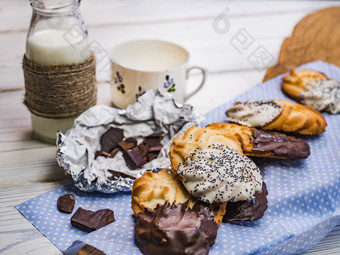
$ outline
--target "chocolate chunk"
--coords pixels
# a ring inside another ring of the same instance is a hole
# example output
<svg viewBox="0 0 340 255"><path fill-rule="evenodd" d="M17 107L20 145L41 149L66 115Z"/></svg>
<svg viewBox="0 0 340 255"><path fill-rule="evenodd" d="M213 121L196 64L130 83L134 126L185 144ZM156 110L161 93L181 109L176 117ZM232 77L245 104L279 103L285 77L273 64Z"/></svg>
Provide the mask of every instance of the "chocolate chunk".
<svg viewBox="0 0 340 255"><path fill-rule="evenodd" d="M149 148L149 152L158 152L162 149L163 145L162 144L158 144L160 145L154 146Z"/></svg>
<svg viewBox="0 0 340 255"><path fill-rule="evenodd" d="M263 181L262 186L262 192L255 192L255 198L250 201L228 202L226 208L226 213L223 218L222 222L247 221L254 221L262 218L265 212L268 207L268 202L267 198L268 192L265 184Z"/></svg>
<svg viewBox="0 0 340 255"><path fill-rule="evenodd" d="M110 153L108 153L104 151L97 151L95 154L95 159L99 156L103 156L107 158L114 158L115 156L118 152L119 151L121 150L117 147L118 148L114 148Z"/></svg>
<svg viewBox="0 0 340 255"><path fill-rule="evenodd" d="M144 143L149 146L149 152L160 151L163 146L160 142L162 138L162 136L154 134L153 134L144 138L143 143Z"/></svg>
<svg viewBox="0 0 340 255"><path fill-rule="evenodd" d="M110 158L116 157L115 156L118 152L118 151L122 150L118 147L115 148L110 152L109 157Z"/></svg>
<svg viewBox="0 0 340 255"><path fill-rule="evenodd" d="M146 155L148 156L148 161L152 161L152 160L157 158L159 154L159 152L150 152Z"/></svg>
<svg viewBox="0 0 340 255"><path fill-rule="evenodd" d="M95 157L96 158L99 156L103 156L107 158L112 158L116 155L119 150L123 149L123 157L128 167L133 170L142 167L146 163L158 157L159 152L163 146L160 142L162 138L162 136L156 134L152 134L144 138L143 142L137 146L137 140L131 137L124 139L123 133L122 129L112 127L104 133L101 138L101 150L96 152Z"/></svg>
<svg viewBox="0 0 340 255"><path fill-rule="evenodd" d="M102 209L95 212L88 210L83 209L80 206L71 218L71 223L72 225L89 231L93 231L101 228L115 221L113 211L109 209Z"/></svg>
<svg viewBox="0 0 340 255"><path fill-rule="evenodd" d="M105 253L98 249L90 245L87 244L83 246L77 253L77 255L106 255Z"/></svg>
<svg viewBox="0 0 340 255"><path fill-rule="evenodd" d="M268 132L256 129L254 129L253 133L254 139L253 144L254 142L254 146L251 151L258 152L272 152L276 156L284 158L307 158L310 154L310 148L307 142L300 138L296 138L292 136L288 136L284 134L276 132Z"/></svg>
<svg viewBox="0 0 340 255"><path fill-rule="evenodd" d="M67 195L60 196L57 201L57 207L59 211L67 213L72 213L73 209L75 205L75 199L73 195L71 194L65 194Z"/></svg>
<svg viewBox="0 0 340 255"><path fill-rule="evenodd" d="M101 138L101 150L106 152L109 153L116 147L117 147L119 142L121 142L124 138L123 130L118 128L111 127L111 128L104 133Z"/></svg>
<svg viewBox="0 0 340 255"><path fill-rule="evenodd" d="M135 147L135 148L123 152L123 158L124 158L127 165L130 169L134 170L143 166L146 162L143 158L143 157L138 148L139 147Z"/></svg>
<svg viewBox="0 0 340 255"><path fill-rule="evenodd" d="M119 179L119 177L125 178L136 179L135 177L127 174L112 170L108 169L108 172L112 174L112 176L107 179L114 180L115 180L115 181Z"/></svg>
<svg viewBox="0 0 340 255"><path fill-rule="evenodd" d="M100 156L109 157L110 155L111 154L104 151L97 151L95 154L95 159Z"/></svg>
<svg viewBox="0 0 340 255"><path fill-rule="evenodd" d="M214 213L209 207L197 202L192 209L188 207L188 202L171 206L168 201L163 205L159 205L153 210L146 208L144 212L138 213L135 217L136 220L134 229L135 231L135 242L143 254L155 255L162 254L166 255L181 254L195 254L206 255L209 253L209 249L215 242L218 227L214 220Z"/></svg>
<svg viewBox="0 0 340 255"><path fill-rule="evenodd" d="M133 148L133 147L137 146L137 140L134 138L128 138L118 143L119 146L125 151L126 151Z"/></svg>
<svg viewBox="0 0 340 255"><path fill-rule="evenodd" d="M142 156L145 161L148 161L148 157L147 153L148 155L149 146L144 143L142 143L138 145L138 148Z"/></svg>

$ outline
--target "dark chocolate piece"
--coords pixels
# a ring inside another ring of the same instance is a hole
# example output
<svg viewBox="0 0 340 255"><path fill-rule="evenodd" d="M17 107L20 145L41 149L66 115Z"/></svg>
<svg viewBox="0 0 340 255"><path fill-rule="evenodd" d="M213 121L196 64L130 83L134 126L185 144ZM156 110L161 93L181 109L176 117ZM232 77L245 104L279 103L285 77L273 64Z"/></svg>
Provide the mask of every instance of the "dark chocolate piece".
<svg viewBox="0 0 340 255"><path fill-rule="evenodd" d="M160 145L153 146L149 148L149 152L158 152L162 149L163 145L162 144L158 144Z"/></svg>
<svg viewBox="0 0 340 255"><path fill-rule="evenodd" d="M66 213L72 213L73 209L75 205L75 199L73 195L71 194L65 194L67 195L60 196L57 201L57 207L59 211Z"/></svg>
<svg viewBox="0 0 340 255"><path fill-rule="evenodd" d="M143 157L138 148L139 147L136 147L124 152L123 153L123 157L127 165L130 169L134 170L143 166L146 162Z"/></svg>
<svg viewBox="0 0 340 255"><path fill-rule="evenodd" d="M125 178L136 179L135 177L127 174L112 170L108 169L108 172L112 174L112 176L107 179L114 180L115 180L115 181L119 179L119 177Z"/></svg>
<svg viewBox="0 0 340 255"><path fill-rule="evenodd" d="M280 157L289 158L307 158L310 154L310 148L307 142L302 139L276 132L268 132L256 129L255 128L253 132L254 142L253 140L254 146L251 151L258 152L265 152L270 151L275 155Z"/></svg>
<svg viewBox="0 0 340 255"><path fill-rule="evenodd" d="M148 161L152 161L152 160L157 158L159 154L159 152L150 152L147 154L148 160Z"/></svg>
<svg viewBox="0 0 340 255"><path fill-rule="evenodd" d="M77 255L106 255L105 253L98 249L90 245L87 244L83 246L77 253Z"/></svg>
<svg viewBox="0 0 340 255"><path fill-rule="evenodd" d="M142 156L145 161L148 161L148 154L149 146L144 143L142 143L138 145L138 148Z"/></svg>
<svg viewBox="0 0 340 255"><path fill-rule="evenodd" d="M135 242L143 254L154 255L159 254L168 255L197 254L204 255L209 253L209 249L215 242L218 227L214 220L214 213L210 208L200 203L196 203L192 210L188 206L188 202L182 204L172 205L167 202L163 205L159 205L153 210L147 209L143 212L139 213L135 216Z"/></svg>
<svg viewBox="0 0 340 255"><path fill-rule="evenodd" d="M228 202L226 208L226 213L223 218L222 222L247 221L254 221L259 219L263 217L265 212L268 207L268 202L267 198L268 192L265 184L263 181L262 186L262 192L255 192L254 197L251 201L245 200L247 201Z"/></svg>
<svg viewBox="0 0 340 255"><path fill-rule="evenodd" d="M123 133L122 129L112 127L104 133L101 138L101 150L95 153L95 159L99 156L103 156L107 158L112 158L116 155L119 150L123 149L123 157L128 167L133 170L141 167L148 162L158 157L158 155L163 146L160 142L162 138L162 136L156 134L152 134L144 138L143 142L137 146L137 140L131 137L124 139Z"/></svg>
<svg viewBox="0 0 340 255"><path fill-rule="evenodd" d="M125 151L126 151L133 148L133 147L137 146L137 140L134 138L128 138L118 143L119 146Z"/></svg>
<svg viewBox="0 0 340 255"><path fill-rule="evenodd" d="M106 152L102 151L97 151L95 154L95 159L100 156L109 157L110 154Z"/></svg>
<svg viewBox="0 0 340 255"><path fill-rule="evenodd" d="M120 149L118 147L114 148L110 153L108 153L104 151L97 151L95 154L95 159L99 156L103 156L107 158L114 158Z"/></svg>
<svg viewBox="0 0 340 255"><path fill-rule="evenodd" d="M124 138L123 130L118 128L111 127L110 129L109 129L102 135L101 140L101 150L106 152L109 153L116 147L117 147L119 142L121 142Z"/></svg>
<svg viewBox="0 0 340 255"><path fill-rule="evenodd" d="M149 152L151 152L160 151L163 146L160 142L162 138L162 136L154 134L153 134L144 138L143 143L144 143L149 146Z"/></svg>
<svg viewBox="0 0 340 255"><path fill-rule="evenodd" d="M72 225L89 231L93 231L101 228L115 221L113 211L109 209L102 209L95 212L88 210L83 209L80 206L71 218L71 223Z"/></svg>
<svg viewBox="0 0 340 255"><path fill-rule="evenodd" d="M121 149L118 147L114 148L111 152L110 151L109 158L114 158L116 155Z"/></svg>

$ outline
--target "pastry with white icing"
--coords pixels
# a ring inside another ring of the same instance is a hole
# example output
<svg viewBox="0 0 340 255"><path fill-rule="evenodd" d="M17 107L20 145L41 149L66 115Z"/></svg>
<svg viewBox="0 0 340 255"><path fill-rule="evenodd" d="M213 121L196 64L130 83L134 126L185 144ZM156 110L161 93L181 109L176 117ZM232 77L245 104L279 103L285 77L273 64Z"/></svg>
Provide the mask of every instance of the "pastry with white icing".
<svg viewBox="0 0 340 255"><path fill-rule="evenodd" d="M169 153L171 165L171 171L177 175L191 195L202 201L210 204L231 201L242 201L253 198L255 191L262 191L262 179L259 168L254 164L250 158L246 157L243 153L242 139L238 137L236 133L231 132L222 126L211 126L200 128L195 126L188 129L185 133L174 138L173 142L170 147ZM234 125L236 129L239 125Z"/></svg>
<svg viewBox="0 0 340 255"><path fill-rule="evenodd" d="M281 86L283 92L293 99L318 111L323 111L335 114L340 112L340 82L335 80L330 79L322 73L316 71L310 70L304 70L296 71L292 70L290 74L284 77Z"/></svg>
<svg viewBox="0 0 340 255"><path fill-rule="evenodd" d="M273 101L258 101L250 100L252 101L237 102L230 108L226 110L227 121L244 125L251 127L257 127L263 130L271 130L289 132L307 135L315 135L323 133L327 124L322 114L310 107L303 105L283 100Z"/></svg>
<svg viewBox="0 0 340 255"><path fill-rule="evenodd" d="M254 198L255 191L262 191L262 177L259 169L252 160L245 156L240 154L237 150L231 148L225 145L216 143L208 146L208 148L198 148L193 152L188 155L183 163L179 165L177 172L184 185L191 195L206 203L236 202Z"/></svg>
<svg viewBox="0 0 340 255"><path fill-rule="evenodd" d="M282 107L278 104L273 101L263 101L250 100L243 102L237 102L230 108L226 112L227 117L226 120L242 125L250 127L261 127L271 122L279 116L282 111Z"/></svg>
<svg viewBox="0 0 340 255"><path fill-rule="evenodd" d="M265 149L261 151L257 150L252 135L253 129L248 127L234 124L222 123L215 123L205 127L199 128L195 126L191 127L184 133L174 138L169 150L169 154L171 165L171 172L176 175L186 189L192 196L205 203L212 204L227 203L228 210L224 216L224 222L237 221L253 221L263 217L264 213L267 208L267 201L266 197L267 193L261 174L260 170L251 159L244 155L244 152L265 155L276 157L270 148L270 150ZM253 145L256 151L252 151ZM241 208L247 208L246 212Z"/></svg>

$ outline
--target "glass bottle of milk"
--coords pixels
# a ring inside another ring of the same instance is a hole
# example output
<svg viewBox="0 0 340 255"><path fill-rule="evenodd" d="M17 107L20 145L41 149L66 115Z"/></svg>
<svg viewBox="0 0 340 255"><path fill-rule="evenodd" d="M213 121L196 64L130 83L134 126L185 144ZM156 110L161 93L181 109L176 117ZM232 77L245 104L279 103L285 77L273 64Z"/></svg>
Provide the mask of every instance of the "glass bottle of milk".
<svg viewBox="0 0 340 255"><path fill-rule="evenodd" d="M80 0L29 0L33 9L31 22L26 41L26 56L29 60L41 65L54 65L79 63L87 59L91 56L92 52L89 48L88 35L83 20L79 11ZM35 114L31 113L32 127L35 134L41 140L51 143L55 143L57 131L66 132L73 124L74 118L57 119L40 117Z"/></svg>

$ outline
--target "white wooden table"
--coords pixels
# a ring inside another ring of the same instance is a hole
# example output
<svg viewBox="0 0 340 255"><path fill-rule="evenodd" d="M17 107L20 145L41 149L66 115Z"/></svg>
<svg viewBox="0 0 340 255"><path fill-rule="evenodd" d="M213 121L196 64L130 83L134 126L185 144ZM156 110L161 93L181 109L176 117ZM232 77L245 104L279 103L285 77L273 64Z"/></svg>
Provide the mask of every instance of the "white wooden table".
<svg viewBox="0 0 340 255"><path fill-rule="evenodd" d="M340 4L334 1L275 1L271 2L239 1L206 1L186 0L158 1L154 0L140 1L132 0L126 1L88 0L82 2L81 9L91 39L108 51L115 45L126 40L147 38L168 40L179 44L187 48L191 54L190 64L206 67L209 72L205 87L188 101L195 109L204 113L225 102L254 86L261 82L266 69L257 70L246 60L257 47L264 47L273 57L272 65L276 61L283 39L290 35L295 24L306 15L319 9ZM14 206L36 196L71 181L57 165L55 158L56 147L36 141L31 133L30 113L22 103L24 94L24 83L21 62L25 47L25 39L31 16L31 8L27 0L0 0L0 7L0 254L60 254L59 250L44 237L16 210ZM340 226L336 227L326 238L307 254L340 254ZM98 104L110 105L110 88L107 73L101 70L98 74ZM254 39L252 44L248 49L240 51L231 43L241 30ZM229 25L227 32L213 25L215 18L223 13ZM200 79L199 75L193 75L189 86L193 89ZM106 65L105 61L98 64L101 68Z"/></svg>

